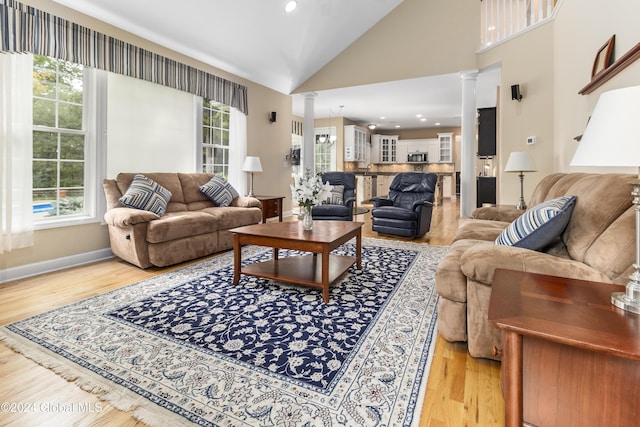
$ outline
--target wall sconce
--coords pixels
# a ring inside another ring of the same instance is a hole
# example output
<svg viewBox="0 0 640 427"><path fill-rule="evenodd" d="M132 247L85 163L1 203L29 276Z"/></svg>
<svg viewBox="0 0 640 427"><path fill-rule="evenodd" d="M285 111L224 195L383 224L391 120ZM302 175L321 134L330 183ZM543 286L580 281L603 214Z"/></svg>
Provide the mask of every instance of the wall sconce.
<svg viewBox="0 0 640 427"><path fill-rule="evenodd" d="M275 123L276 121L276 112L270 112L269 115L269 119L270 123Z"/></svg>
<svg viewBox="0 0 640 427"><path fill-rule="evenodd" d="M520 90L520 85L518 84L514 84L516 85L512 85L511 88L512 100L516 100L519 102L520 102L523 96Z"/></svg>

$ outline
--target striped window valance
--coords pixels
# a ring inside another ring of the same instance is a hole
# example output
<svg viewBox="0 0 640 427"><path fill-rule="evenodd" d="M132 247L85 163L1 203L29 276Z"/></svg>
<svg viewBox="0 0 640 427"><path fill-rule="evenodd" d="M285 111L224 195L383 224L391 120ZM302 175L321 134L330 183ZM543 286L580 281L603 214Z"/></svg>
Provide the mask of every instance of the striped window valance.
<svg viewBox="0 0 640 427"><path fill-rule="evenodd" d="M219 102L236 108L248 115L247 87L243 85L238 84L130 44L13 0L2 0L0 7L1 52L28 52L64 60L137 78L181 90Z"/></svg>

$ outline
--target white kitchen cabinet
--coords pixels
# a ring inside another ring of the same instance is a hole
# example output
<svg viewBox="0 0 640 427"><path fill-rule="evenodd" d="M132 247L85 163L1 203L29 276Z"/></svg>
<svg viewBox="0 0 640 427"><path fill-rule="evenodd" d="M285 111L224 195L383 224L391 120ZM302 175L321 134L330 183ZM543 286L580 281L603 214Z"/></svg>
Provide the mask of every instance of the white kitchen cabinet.
<svg viewBox="0 0 640 427"><path fill-rule="evenodd" d="M376 197L387 197L389 193L389 187L391 183L395 177L395 175L377 175Z"/></svg>
<svg viewBox="0 0 640 427"><path fill-rule="evenodd" d="M453 193L452 192L452 176L450 175L444 175L442 178L443 185L442 186L443 197L446 198L452 198Z"/></svg>
<svg viewBox="0 0 640 427"><path fill-rule="evenodd" d="M439 133L438 138L440 151L439 156L439 162L444 163L451 163L452 161L453 134L454 133Z"/></svg>
<svg viewBox="0 0 640 427"><path fill-rule="evenodd" d="M357 205L368 202L372 197L373 192L372 185L372 176L366 175L360 175L356 176L357 182L356 197Z"/></svg>
<svg viewBox="0 0 640 427"><path fill-rule="evenodd" d="M367 164L370 162L369 155L369 146L368 135L365 129L354 125L344 126L344 161L363 162Z"/></svg>
<svg viewBox="0 0 640 427"><path fill-rule="evenodd" d="M398 161L397 152L398 135L383 135L375 134L371 136L372 144L372 152L376 153L375 156L375 163L395 163Z"/></svg>

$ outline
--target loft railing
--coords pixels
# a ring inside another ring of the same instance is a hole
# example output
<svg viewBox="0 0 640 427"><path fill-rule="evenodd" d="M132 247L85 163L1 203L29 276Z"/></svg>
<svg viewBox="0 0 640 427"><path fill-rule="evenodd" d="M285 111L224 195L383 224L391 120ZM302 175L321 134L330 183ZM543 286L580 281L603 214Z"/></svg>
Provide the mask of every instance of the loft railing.
<svg viewBox="0 0 640 427"><path fill-rule="evenodd" d="M549 18L555 7L558 0L481 0L481 47L485 48L490 46Z"/></svg>

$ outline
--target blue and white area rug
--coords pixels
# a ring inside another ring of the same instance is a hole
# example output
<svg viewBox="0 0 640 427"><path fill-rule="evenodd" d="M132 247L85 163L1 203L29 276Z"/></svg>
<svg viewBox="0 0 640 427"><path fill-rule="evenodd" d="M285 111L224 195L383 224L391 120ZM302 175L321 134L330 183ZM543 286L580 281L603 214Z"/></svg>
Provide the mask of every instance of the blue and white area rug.
<svg viewBox="0 0 640 427"><path fill-rule="evenodd" d="M331 287L329 303L324 303L319 290L242 275L239 285L232 285L233 259L232 252L0 328L0 338L9 346L150 425L275 426L409 426L418 424L435 341L437 295L434 288L435 269L447 248L375 239L363 239L362 270L352 267ZM243 263L269 259L272 250L253 246L244 248ZM334 252L354 255L355 246L351 241ZM280 256L300 254L286 250Z"/></svg>

